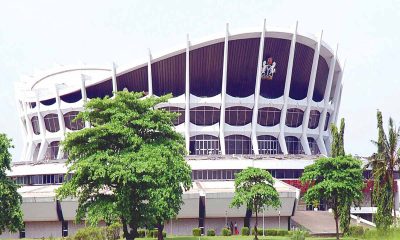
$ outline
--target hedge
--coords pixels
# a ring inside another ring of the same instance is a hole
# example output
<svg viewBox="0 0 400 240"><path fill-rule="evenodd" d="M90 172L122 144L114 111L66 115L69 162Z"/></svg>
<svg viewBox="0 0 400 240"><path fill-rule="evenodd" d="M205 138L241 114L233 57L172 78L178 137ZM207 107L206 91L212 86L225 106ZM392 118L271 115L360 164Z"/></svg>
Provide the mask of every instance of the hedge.
<svg viewBox="0 0 400 240"><path fill-rule="evenodd" d="M226 228L222 228L221 231L221 235L224 236L231 236L231 232L230 229Z"/></svg>
<svg viewBox="0 0 400 240"><path fill-rule="evenodd" d="M241 230L241 235L244 236L249 236L250 235L250 231L248 227L243 227Z"/></svg>
<svg viewBox="0 0 400 240"><path fill-rule="evenodd" d="M193 228L192 231L193 236L201 236L201 229L199 228Z"/></svg>
<svg viewBox="0 0 400 240"><path fill-rule="evenodd" d="M207 236L215 236L216 234L215 230L213 229L208 229L207 232Z"/></svg>

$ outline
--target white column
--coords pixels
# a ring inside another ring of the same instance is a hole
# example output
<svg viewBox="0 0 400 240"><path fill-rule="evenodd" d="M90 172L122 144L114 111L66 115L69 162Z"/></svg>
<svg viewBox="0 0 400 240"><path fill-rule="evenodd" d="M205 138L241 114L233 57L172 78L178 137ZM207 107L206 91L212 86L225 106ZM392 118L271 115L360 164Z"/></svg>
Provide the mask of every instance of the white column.
<svg viewBox="0 0 400 240"><path fill-rule="evenodd" d="M152 74L151 67L152 57L150 49L148 49L148 95L151 96L153 95Z"/></svg>
<svg viewBox="0 0 400 240"><path fill-rule="evenodd" d="M39 95L37 91L36 94L36 104L37 114L39 125L41 139L41 144L36 161L41 160L42 160L45 154L47 149L46 138L45 139L46 134L46 130L44 121L43 117L40 112L40 106Z"/></svg>
<svg viewBox="0 0 400 240"><path fill-rule="evenodd" d="M220 118L220 122L219 127L220 127L219 132L220 144L222 156L226 154L225 147L225 136L224 132L225 128L225 117L226 99L227 77L228 54L229 38L229 23L227 23L226 26L226 31L224 45L224 49L223 70L222 77L221 98Z"/></svg>
<svg viewBox="0 0 400 240"><path fill-rule="evenodd" d="M60 141L64 140L65 136L65 123L64 119L63 114L60 107L60 98L58 89L57 84L54 85L56 100L57 112L60 129L61 135ZM61 146L59 146L59 151L57 154L56 158L59 159L62 155L63 157L63 150Z"/></svg>
<svg viewBox="0 0 400 240"><path fill-rule="evenodd" d="M87 100L86 86L85 82L86 80L85 75L81 74L81 92L83 103L86 104ZM85 121L85 127L88 128L90 127L90 123L87 121Z"/></svg>
<svg viewBox="0 0 400 240"><path fill-rule="evenodd" d="M21 133L23 138L23 142L24 142L21 156L25 161L26 150L27 152L27 146L30 139L29 139L28 127L28 123L25 119L24 108L23 110L22 103L19 99L16 98L16 104L18 113L18 117L21 127ZM24 120L25 120L25 124L24 125Z"/></svg>
<svg viewBox="0 0 400 240"><path fill-rule="evenodd" d="M251 138L254 154L258 156L259 152L257 137L257 125L259 102L260 89L261 81L261 74L263 58L264 44L265 40L266 26L266 21L264 18L263 27L261 33L260 39L259 50L257 66L256 82L255 87L254 100L254 104L252 118L252 131Z"/></svg>
<svg viewBox="0 0 400 240"><path fill-rule="evenodd" d="M189 149L190 151L190 78L190 70L189 66L190 48L190 44L189 35L187 35L186 54L186 60L185 81L185 143L188 154L190 154Z"/></svg>
<svg viewBox="0 0 400 240"><path fill-rule="evenodd" d="M333 116L332 117L333 121L331 121L335 124L337 124L337 120L339 107L340 95L341 97L342 80L345 67L345 61L342 68L342 69L339 74L338 81L336 85L335 92L333 100L334 108Z"/></svg>
<svg viewBox="0 0 400 240"><path fill-rule="evenodd" d="M23 154L22 159L24 161L28 161L32 160L32 149L33 139L32 134L34 134L33 132L32 123L27 114L27 107L28 103L24 102L23 105L23 109L24 117L26 122L27 128L27 138L28 146L26 152Z"/></svg>
<svg viewBox="0 0 400 240"><path fill-rule="evenodd" d="M337 44L336 50L330 61L327 83L324 94L324 109L321 115L320 121L319 124L319 136L317 140L317 143L321 153L325 155L328 155L328 151L326 149L323 139L323 135L325 123L329 105L329 101L331 90L334 75L337 56L338 45Z"/></svg>
<svg viewBox="0 0 400 240"><path fill-rule="evenodd" d="M343 89L343 84L340 88L338 99L335 105L335 116L334 120L336 124L337 123L338 113L338 112L340 108L341 100Z"/></svg>
<svg viewBox="0 0 400 240"><path fill-rule="evenodd" d="M284 132L285 134L285 125L287 109L287 105L289 97L291 81L294 56L296 43L297 31L298 22L296 22L294 30L292 37L289 55L285 84L283 99L283 105L281 113L280 124L280 132L278 138L280 145L281 149L284 154L288 154Z"/></svg>
<svg viewBox="0 0 400 240"><path fill-rule="evenodd" d="M116 66L114 62L112 62L112 82L113 92L113 96L115 96L115 94L118 90L117 86L116 71Z"/></svg>
<svg viewBox="0 0 400 240"><path fill-rule="evenodd" d="M308 126L310 115L311 106L314 89L315 85L316 75L318 67L319 58L321 46L323 32L321 30L321 33L314 49L314 54L312 67L311 72L308 89L307 96L307 107L304 113L304 116L302 126L302 133L301 140L302 144L305 154L310 155L311 155L311 153L308 142L307 135Z"/></svg>

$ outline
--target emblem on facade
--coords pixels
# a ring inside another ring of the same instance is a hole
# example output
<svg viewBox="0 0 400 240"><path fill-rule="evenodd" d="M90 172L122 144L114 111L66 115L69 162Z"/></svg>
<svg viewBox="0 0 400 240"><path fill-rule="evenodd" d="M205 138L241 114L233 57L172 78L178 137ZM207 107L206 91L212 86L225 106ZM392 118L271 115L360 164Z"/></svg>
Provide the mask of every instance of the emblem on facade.
<svg viewBox="0 0 400 240"><path fill-rule="evenodd" d="M274 62L272 57L270 57L266 60L268 61L263 61L261 76L261 79L270 80L274 79L273 78L273 76L276 70L275 67L276 66L276 62Z"/></svg>

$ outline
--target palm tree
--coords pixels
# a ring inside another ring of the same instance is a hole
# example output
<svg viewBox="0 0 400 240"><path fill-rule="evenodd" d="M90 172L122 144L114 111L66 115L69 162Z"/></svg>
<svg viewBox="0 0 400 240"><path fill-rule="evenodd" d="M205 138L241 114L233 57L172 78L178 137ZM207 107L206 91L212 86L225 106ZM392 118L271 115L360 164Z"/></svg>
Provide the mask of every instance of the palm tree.
<svg viewBox="0 0 400 240"><path fill-rule="evenodd" d="M386 204L389 199L390 205L383 206L378 204L378 215L380 212L390 214L393 210L393 221L396 226L395 194L394 179L394 171L397 165L399 167L399 141L400 135L399 129L395 125L393 119L389 117L389 123L388 134L387 136L383 128L382 113L378 110L377 114L378 140L376 141L372 141L377 147L377 152L373 154L370 163L373 169L374 183L374 198L377 203ZM383 211L379 206L387 211ZM382 224L386 226L387 222ZM377 226L381 223L377 222ZM376 220L379 221L379 216Z"/></svg>

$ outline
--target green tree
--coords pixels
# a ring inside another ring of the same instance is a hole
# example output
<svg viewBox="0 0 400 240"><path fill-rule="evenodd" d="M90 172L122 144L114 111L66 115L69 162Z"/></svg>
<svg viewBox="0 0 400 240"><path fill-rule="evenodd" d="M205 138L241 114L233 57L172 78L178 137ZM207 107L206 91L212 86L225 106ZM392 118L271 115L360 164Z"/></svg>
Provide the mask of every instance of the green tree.
<svg viewBox="0 0 400 240"><path fill-rule="evenodd" d="M278 193L274 186L274 180L269 172L258 168L250 167L246 169L235 175L235 193L231 203L231 207L235 207L239 208L240 206L245 205L249 209L256 213L255 230L255 239L257 240L258 238L257 228L258 224L258 212L262 210L266 207L278 208L281 204Z"/></svg>
<svg viewBox="0 0 400 240"><path fill-rule="evenodd" d="M7 170L11 171L11 164L12 158L9 149L13 147L10 140L6 135L1 133L0 136L0 236L6 229L12 232L15 232L23 228L23 214L21 208L22 198L17 191L18 187L14 182L7 177L6 172Z"/></svg>
<svg viewBox="0 0 400 240"><path fill-rule="evenodd" d="M342 117L340 125L340 129L338 129L333 123L331 126L331 131L333 140L332 143L331 148L332 152L331 157L345 156L344 143L344 137L345 121ZM348 233L351 219L350 216L350 211L352 203L350 199L342 199L342 200L341 204L340 202L338 207L340 227L342 229L343 233L344 234Z"/></svg>
<svg viewBox="0 0 400 240"><path fill-rule="evenodd" d="M115 98L93 99L85 104L85 111L77 116L84 121L90 122L92 127L68 134L62 144L63 148L68 154L68 173L73 173L73 177L59 188L57 193L60 199L74 197L78 198L77 220L86 219L89 223L95 225L102 219L108 223L120 221L123 227L124 237L129 240L138 237L137 229L155 221L153 213L158 211L159 215L157 220L161 221L177 212L179 208L178 203L181 203L182 192L190 187L188 180L191 175L191 170L184 158L186 152L183 137L173 129L172 120L178 115L162 109L155 109L156 105L166 101L170 96L142 98L144 94L122 91L115 94ZM168 194L172 199L156 198L159 193ZM178 184L182 189L177 189ZM175 203L171 205L170 200Z"/></svg>
<svg viewBox="0 0 400 240"><path fill-rule="evenodd" d="M388 136L384 131L382 118L382 114L378 109L377 114L378 141L371 141L377 146L377 152L373 154L369 164L372 166L372 171L374 180L373 199L377 206L377 212L375 216L376 226L381 229L386 229L390 227L394 221L396 225L396 211L393 211L395 206L395 199L394 174L395 168L399 166L399 130L395 125L393 119L389 117L389 123Z"/></svg>
<svg viewBox="0 0 400 240"><path fill-rule="evenodd" d="M323 158L319 159L313 164L306 167L301 178L302 183L310 186L305 195L304 196L305 201L309 204L316 200L323 200L327 203L328 207L332 208L336 225L336 238L339 239L339 205L346 201L356 204L363 199L362 189L364 185L362 163L361 161L350 156L339 156L334 158Z"/></svg>

